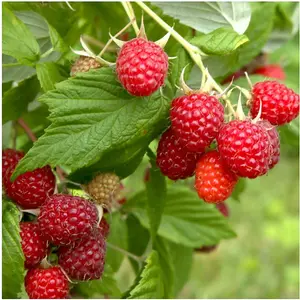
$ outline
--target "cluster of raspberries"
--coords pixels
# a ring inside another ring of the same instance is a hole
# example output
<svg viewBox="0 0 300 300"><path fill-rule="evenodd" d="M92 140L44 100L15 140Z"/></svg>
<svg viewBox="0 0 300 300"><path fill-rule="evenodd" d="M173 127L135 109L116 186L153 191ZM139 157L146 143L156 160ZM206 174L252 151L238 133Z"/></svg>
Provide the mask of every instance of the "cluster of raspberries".
<svg viewBox="0 0 300 300"><path fill-rule="evenodd" d="M17 164L25 156L23 152L5 148L2 152L2 174L4 190L8 197L16 203L24 212L38 210L38 218L33 221L20 221L20 228L21 244L25 260L25 267L28 271L25 278L25 288L30 298L40 298L44 299L51 298L66 298L69 293L69 279L83 281L100 279L104 270L106 247L106 239L109 233L109 225L104 217L100 220L98 210L94 203L81 197L64 194L55 194L56 179L50 167L46 166L23 174L17 177L15 181L11 182L10 178ZM95 200L102 203L108 200L108 193L114 194L116 183L119 183L119 177L108 173L98 175L92 182L89 191L94 192ZM52 253L56 253L58 263L52 267L47 261L47 256ZM95 186L94 181L98 182L100 186ZM105 193L99 191L99 187L103 189ZM114 189L109 191L110 186Z"/></svg>

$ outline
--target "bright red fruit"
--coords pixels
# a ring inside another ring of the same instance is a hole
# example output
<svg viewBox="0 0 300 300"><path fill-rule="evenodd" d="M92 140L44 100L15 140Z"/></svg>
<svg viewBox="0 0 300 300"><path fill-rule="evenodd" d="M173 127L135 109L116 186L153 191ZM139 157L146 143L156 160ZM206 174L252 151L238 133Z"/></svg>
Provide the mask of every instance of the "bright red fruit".
<svg viewBox="0 0 300 300"><path fill-rule="evenodd" d="M170 115L171 121L171 127L176 136L180 139L181 143L190 151L197 152L203 152L205 148L209 146L216 137L221 126L224 121L224 110L223 106L216 97L203 93L198 94L193 94L182 96L173 100L172 102Z"/></svg>
<svg viewBox="0 0 300 300"><path fill-rule="evenodd" d="M197 161L201 154L193 152L189 152L179 141L179 140L174 134L170 127L166 132L164 132L160 139L157 151L157 157L156 162L162 173L166 176L173 180L184 179L193 175L194 174Z"/></svg>
<svg viewBox="0 0 300 300"><path fill-rule="evenodd" d="M262 105L262 109L261 118L269 121L273 125L282 125L290 122L294 119L299 115L299 95L292 90L288 88L283 84L281 84L276 81L263 81L255 84L252 90L253 97L251 101L251 106L250 110L253 118L257 116L260 106L260 102Z"/></svg>
<svg viewBox="0 0 300 300"><path fill-rule="evenodd" d="M151 41L148 41L142 38L135 38L125 43L121 49L116 62L116 71L119 79L124 88L131 94L135 96L149 96L164 84L168 69L168 57L161 47Z"/></svg>
<svg viewBox="0 0 300 300"><path fill-rule="evenodd" d="M222 159L232 171L240 177L256 178L257 177L266 174L269 168L269 164L272 151L270 140L266 129L259 124L255 124L248 120L241 121L239 120L235 120L223 125L217 138L219 152Z"/></svg>
<svg viewBox="0 0 300 300"><path fill-rule="evenodd" d="M253 74L258 74L266 77L273 78L281 80L285 80L285 74L283 68L279 65L273 64L269 64L271 65L265 65L258 68L253 71Z"/></svg>
<svg viewBox="0 0 300 300"><path fill-rule="evenodd" d="M25 268L30 268L35 266L40 263L43 258L47 255L47 251L48 249L46 241L42 239L40 231L38 224L30 222L20 222L20 228L21 244L22 248L25 258Z"/></svg>
<svg viewBox="0 0 300 300"><path fill-rule="evenodd" d="M66 272L70 278L77 280L81 280L85 281L89 280L100 279L102 275L104 268L105 260L106 246L105 239L97 228L93 234L77 242L68 248L68 246L60 247L58 254L59 259L59 263Z"/></svg>
<svg viewBox="0 0 300 300"><path fill-rule="evenodd" d="M103 216L98 227L100 231L100 232L105 239L108 235L110 230L110 226L109 224Z"/></svg>
<svg viewBox="0 0 300 300"><path fill-rule="evenodd" d="M218 152L219 151L212 151L206 153L201 157L197 163L195 174L195 187L200 198L207 202L211 203L215 203L223 201L227 199L231 194L239 178L233 173L228 168L222 161Z"/></svg>
<svg viewBox="0 0 300 300"><path fill-rule="evenodd" d="M4 182L4 177L8 177L6 175L8 170L11 169L13 169L14 170L19 161L20 160L24 157L24 153L23 152L12 149L4 149L6 150L2 150L2 178Z"/></svg>
<svg viewBox="0 0 300 300"><path fill-rule="evenodd" d="M97 224L98 218L98 212L96 206L89 201L80 197L60 194L56 194L49 198L40 209L38 220L41 232L44 238L56 245L67 245L79 239L81 239L89 235Z"/></svg>
<svg viewBox="0 0 300 300"><path fill-rule="evenodd" d="M18 176L14 182L10 182L10 178L18 162L17 159L22 159L22 153L19 153L14 156L16 157L9 156L3 155L4 159L4 167L6 168L5 175L3 178L3 183L6 194L10 198L24 209L38 208L45 202L47 198L53 194L55 189L55 177L50 167L46 166L42 168L35 169L34 171L27 172ZM11 163L11 167L6 166L8 161L12 162Z"/></svg>
<svg viewBox="0 0 300 300"><path fill-rule="evenodd" d="M67 298L69 291L69 283L66 277L58 265L54 267L51 267L47 269L37 268L30 269L27 273L25 277L25 288L28 295L30 299L63 299Z"/></svg>

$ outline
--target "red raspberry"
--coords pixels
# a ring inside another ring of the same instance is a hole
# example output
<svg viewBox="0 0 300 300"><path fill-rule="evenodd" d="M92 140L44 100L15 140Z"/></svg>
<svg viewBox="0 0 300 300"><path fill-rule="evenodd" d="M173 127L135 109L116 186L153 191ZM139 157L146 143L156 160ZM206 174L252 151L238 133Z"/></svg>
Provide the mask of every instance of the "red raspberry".
<svg viewBox="0 0 300 300"><path fill-rule="evenodd" d="M280 65L272 64L274 65L268 65L262 66L254 70L253 73L254 74L262 75L263 76L277 79L281 80L285 80L285 76L286 78L284 71Z"/></svg>
<svg viewBox="0 0 300 300"><path fill-rule="evenodd" d="M58 265L54 267L51 267L47 269L38 268L30 269L27 273L25 277L25 288L28 295L30 299L65 299L69 292L69 283L66 277Z"/></svg>
<svg viewBox="0 0 300 300"><path fill-rule="evenodd" d="M195 174L195 187L197 191L200 198L207 202L211 203L215 203L226 200L231 194L236 184L238 179L236 175L229 170L223 163L218 152L216 150L206 153L201 157L197 163Z"/></svg>
<svg viewBox="0 0 300 300"><path fill-rule="evenodd" d="M22 248L25 258L25 268L30 268L40 263L40 262L47 254L48 247L46 241L42 239L40 230L38 224L30 222L20 222L20 228L21 244Z"/></svg>
<svg viewBox="0 0 300 300"><path fill-rule="evenodd" d="M135 96L149 96L164 84L168 69L168 57L161 47L151 41L140 38L135 38L125 43L121 49L116 62L116 71L119 79L124 88L131 94Z"/></svg>
<svg viewBox="0 0 300 300"><path fill-rule="evenodd" d="M104 217L103 216L98 227L100 231L100 232L105 239L108 235L110 230L110 227L108 223Z"/></svg>
<svg viewBox="0 0 300 300"><path fill-rule="evenodd" d="M44 238L56 245L67 245L77 240L89 235L97 224L98 216L98 212L96 206L92 203L80 197L60 194L56 194L49 198L40 209L40 214L38 218L40 229Z"/></svg>
<svg viewBox="0 0 300 300"><path fill-rule="evenodd" d="M181 138L181 143L190 151L199 152L203 152L205 148L210 145L217 135L220 127L224 121L224 108L217 98L204 93L196 94L187 95L177 98L172 101L171 111L170 115L171 119L171 127L177 137Z"/></svg>
<svg viewBox="0 0 300 300"><path fill-rule="evenodd" d="M17 179L13 182L10 181L10 178L18 162L24 155L20 152L15 152L14 155L11 149L3 150L3 158L2 165L4 165L4 169L5 175L3 178L3 183L5 191L8 197L15 201L20 206L25 209L37 208L43 204L49 196L53 195L55 188L55 177L50 167L46 166L42 168L35 169L35 171L27 172L17 177Z"/></svg>
<svg viewBox="0 0 300 300"><path fill-rule="evenodd" d="M174 134L170 127L166 132L164 132L160 139L157 151L157 157L156 162L162 173L166 176L173 180L184 179L193 175L195 171L196 163L200 155L200 154L192 152L188 152L188 150L182 146L178 138Z"/></svg>
<svg viewBox="0 0 300 300"><path fill-rule="evenodd" d="M77 242L73 245L69 247L68 246L60 247L58 254L59 259L59 263L66 272L70 278L77 280L81 280L85 281L89 280L100 279L102 275L104 268L105 261L106 245L105 240L100 231L96 229L92 235L85 238Z"/></svg>
<svg viewBox="0 0 300 300"><path fill-rule="evenodd" d="M280 141L278 132L276 129L276 127L272 126L269 122L265 120L262 120L258 123L260 124L266 129L270 139L271 147L271 156L269 164L269 169L273 168L279 161L280 157Z"/></svg>
<svg viewBox="0 0 300 300"><path fill-rule="evenodd" d="M4 149L6 150L2 150L2 178L4 182L4 177L8 177L6 175L8 170L11 169L13 169L14 170L19 161L20 160L24 157L24 153L23 152L12 149Z"/></svg>
<svg viewBox="0 0 300 300"><path fill-rule="evenodd" d="M262 108L261 118L269 121L273 125L282 125L290 122L294 119L299 115L299 96L292 90L288 88L283 84L281 84L276 81L263 81L255 84L252 90L253 98L252 98L250 111L253 118L258 114L261 102Z"/></svg>
<svg viewBox="0 0 300 300"><path fill-rule="evenodd" d="M270 157L272 152L271 146L268 134L265 128L259 124L255 124L248 120L243 121L237 120L232 121L223 125L217 138L219 152L221 157L230 169L240 177L256 178L257 177L266 174L269 168Z"/></svg>

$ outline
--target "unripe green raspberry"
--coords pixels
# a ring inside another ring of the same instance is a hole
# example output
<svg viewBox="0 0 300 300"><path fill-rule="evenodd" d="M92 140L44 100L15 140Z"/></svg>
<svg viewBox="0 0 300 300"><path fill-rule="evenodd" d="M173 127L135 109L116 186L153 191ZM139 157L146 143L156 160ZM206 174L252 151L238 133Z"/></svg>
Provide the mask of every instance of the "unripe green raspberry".
<svg viewBox="0 0 300 300"><path fill-rule="evenodd" d="M92 197L94 201L98 204L106 205L107 207L111 207L113 203L117 201L120 196L120 180L118 176L116 174L112 173L101 173L103 174L98 174L91 182L87 184L84 188L88 194Z"/></svg>
<svg viewBox="0 0 300 300"><path fill-rule="evenodd" d="M96 69L101 67L100 63L98 61L91 57L80 56L75 62L72 67L71 70L71 76L75 76L77 73L86 72L87 72L91 69Z"/></svg>

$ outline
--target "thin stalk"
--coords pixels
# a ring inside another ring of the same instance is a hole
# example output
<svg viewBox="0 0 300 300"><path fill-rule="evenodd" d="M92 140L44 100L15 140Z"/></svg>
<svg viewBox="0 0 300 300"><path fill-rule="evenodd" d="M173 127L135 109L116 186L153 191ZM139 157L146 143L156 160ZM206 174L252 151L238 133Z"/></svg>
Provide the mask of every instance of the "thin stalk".
<svg viewBox="0 0 300 300"><path fill-rule="evenodd" d="M54 51L53 47L52 49L51 47L50 49L46 51L46 52L41 55L41 58L45 58L46 57Z"/></svg>
<svg viewBox="0 0 300 300"><path fill-rule="evenodd" d="M143 260L142 259L142 258L135 255L127 251L112 244L108 242L106 242L106 245L110 248L119 252L133 259L139 263L140 264L141 264Z"/></svg>
<svg viewBox="0 0 300 300"><path fill-rule="evenodd" d="M102 49L103 48L105 47L105 44L92 37L87 35L83 35L84 40L88 41L90 43L95 45L96 46L97 46ZM117 50L117 48L113 46L109 46L106 48L106 52L116 52Z"/></svg>
<svg viewBox="0 0 300 300"><path fill-rule="evenodd" d="M132 9L131 3L126 1L122 1L121 3L125 11L129 18L129 20L135 19L134 20L134 22L132 24L133 27L136 35L138 35L140 30L139 29L139 28L137 24L133 8Z"/></svg>

